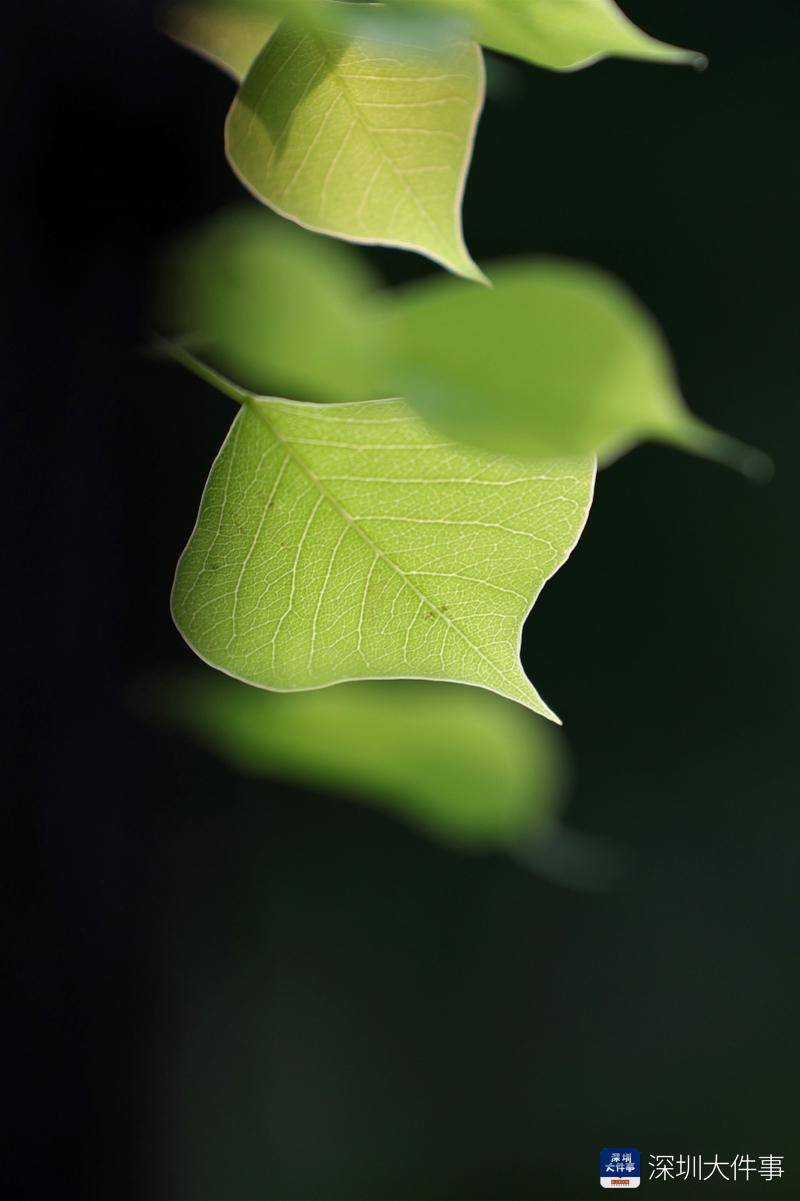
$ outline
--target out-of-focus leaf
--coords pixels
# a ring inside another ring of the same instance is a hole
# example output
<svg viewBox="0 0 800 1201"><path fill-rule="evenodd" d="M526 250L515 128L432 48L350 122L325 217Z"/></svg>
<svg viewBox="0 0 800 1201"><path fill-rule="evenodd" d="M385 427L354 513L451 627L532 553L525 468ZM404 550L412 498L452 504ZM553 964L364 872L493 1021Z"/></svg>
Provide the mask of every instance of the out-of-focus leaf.
<svg viewBox="0 0 800 1201"><path fill-rule="evenodd" d="M459 37L463 40L467 26L462 14L447 7L395 0L380 4L350 0L177 0L162 13L161 26L164 31L241 78L267 39L255 45L258 34L265 28L271 32L284 17L305 31L337 31L346 36L371 38L378 31L383 41L395 41L400 48L409 43L435 48ZM248 60L244 65L246 54L252 49ZM227 61L229 56L235 57L235 63Z"/></svg>
<svg viewBox="0 0 800 1201"><path fill-rule="evenodd" d="M538 65L558 70L575 70L611 56L704 66L705 60L702 55L658 41L638 29L611 0L400 0L404 5L453 14L462 19L464 32L488 48L531 61Z"/></svg>
<svg viewBox="0 0 800 1201"><path fill-rule="evenodd" d="M386 809L445 842L468 848L487 849L531 842L540 832L549 838L562 797L563 753L559 733L549 724L535 721L518 707L477 689L404 682L351 684L332 690L283 696L266 693L214 674L198 672L160 680L152 696L160 713L197 736L211 749L247 775L275 777L337 791Z"/></svg>
<svg viewBox="0 0 800 1201"><path fill-rule="evenodd" d="M606 462L644 438L658 439L729 462L753 476L769 473L767 459L694 419L683 402L667 347L653 319L627 290L599 270L563 261L543 259L496 267L493 290L473 289L456 281L435 279L406 290L379 293L357 253L254 210L224 213L178 247L170 257L161 298L161 323L254 391L322 401L402 395L442 432L475 447L528 458L598 453Z"/></svg>
<svg viewBox="0 0 800 1201"><path fill-rule="evenodd" d="M371 399L381 394L382 379L377 366L380 344L370 317L381 300L363 258L342 244L308 233L253 206L221 213L174 247L165 263L158 302L159 327L188 340L217 366L255 391L321 400Z"/></svg>
<svg viewBox="0 0 800 1201"><path fill-rule="evenodd" d="M374 38L349 36L338 30L311 29L284 21L252 66L232 106L226 125L226 146L230 164L251 192L281 215L311 229L357 242L382 244L414 250L467 277L483 278L464 245L461 222L461 200L484 93L484 74L480 47L464 40L437 47L400 45L389 36L381 37L379 23Z"/></svg>
<svg viewBox="0 0 800 1201"><path fill-rule="evenodd" d="M683 402L667 346L653 319L631 293L598 269L546 258L500 266L491 273L493 289L476 289L441 279L406 290L395 300L385 317L393 362L392 388L409 400L425 418L445 434L489 451L544 457L594 452L607 461L643 439L660 440L726 462L755 477L770 471L766 457L713 430L692 415Z"/></svg>
<svg viewBox="0 0 800 1201"><path fill-rule="evenodd" d="M594 460L590 456L530 465L513 459L479 454L437 436L402 401L374 401L361 404L313 405L240 394L242 408L212 469L194 530L178 566L172 600L173 616L183 636L202 660L241 680L275 690L300 690L356 679L421 678L476 685L494 691L549 717L554 717L523 672L519 657L522 624L542 586L567 558L583 529L594 488ZM193 357L175 347L174 356L191 367ZM224 380L219 386L235 396L235 386ZM210 379L208 368L194 367Z"/></svg>
<svg viewBox="0 0 800 1201"><path fill-rule="evenodd" d="M701 68L705 63L704 55L659 41L636 27L612 0L386 0L382 6L359 3L338 3L334 0L215 0L214 7L220 12L247 13L275 21L286 16L308 28L329 28L334 24L343 32L358 34L378 17L386 31L393 30L399 42L410 36L429 45L444 36L470 38L491 49L555 70L572 71L612 56L668 63L687 63ZM195 0L211 8L209 0Z"/></svg>
<svg viewBox="0 0 800 1201"><path fill-rule="evenodd" d="M253 61L266 44L277 26L279 17L267 7L240 4L208 3L203 0L186 0L167 6L160 16L161 28L176 41L199 54L224 70L238 81L244 78Z"/></svg>
<svg viewBox="0 0 800 1201"><path fill-rule="evenodd" d="M320 27L326 30L337 29L346 34L358 34L368 21L364 9L357 3L349 4L335 0L178 0L162 9L159 22L162 30L178 42L218 66L240 82L283 18L290 18L297 27L312 31ZM436 19L426 15L426 10L420 10L420 20L410 22L418 10L401 8L397 13L404 18L396 33L403 37L410 25L417 33L437 29Z"/></svg>

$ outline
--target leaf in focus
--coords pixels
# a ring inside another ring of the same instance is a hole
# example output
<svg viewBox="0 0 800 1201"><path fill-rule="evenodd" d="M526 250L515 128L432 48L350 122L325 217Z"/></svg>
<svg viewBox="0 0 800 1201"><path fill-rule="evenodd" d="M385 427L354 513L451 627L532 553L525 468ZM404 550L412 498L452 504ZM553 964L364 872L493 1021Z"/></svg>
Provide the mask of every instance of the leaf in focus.
<svg viewBox="0 0 800 1201"><path fill-rule="evenodd" d="M445 842L477 850L509 846L551 834L563 793L564 769L561 736L551 725L533 719L519 708L481 690L410 682L347 684L336 689L280 696L246 686L209 671L159 680L153 702L167 719L199 737L208 747L246 775L275 777L332 790L375 804Z"/></svg>
<svg viewBox="0 0 800 1201"><path fill-rule="evenodd" d="M194 531L178 565L172 599L173 617L185 640L205 662L243 681L274 690L299 690L366 678L421 678L476 685L501 694L548 717L554 717L525 676L519 658L522 625L543 584L567 558L582 530L593 494L593 457L530 464L475 452L435 435L403 401L375 401L361 404L315 405L242 395L243 406L210 473Z"/></svg>
<svg viewBox="0 0 800 1201"><path fill-rule="evenodd" d="M502 265L491 273L492 289L476 289L441 278L400 292L382 319L393 364L391 387L413 404L422 416L445 435L489 451L544 457L594 453L607 462L640 441L654 438L723 461L756 478L770 472L767 457L708 427L690 413L684 404L666 342L651 315L617 280L592 267L543 258Z"/></svg>
<svg viewBox="0 0 800 1201"><path fill-rule="evenodd" d="M416 47L384 38L350 37L337 30L312 29L284 21L252 66L230 110L226 125L226 148L230 164L248 189L277 213L313 230L357 242L382 244L416 251L471 279L483 278L464 245L461 221L461 200L484 93L484 71L480 48L470 41Z"/></svg>
<svg viewBox="0 0 800 1201"><path fill-rule="evenodd" d="M705 57L697 53L669 45L649 36L636 27L611 0L401 0L406 6L428 8L460 16L464 22L464 34L474 38L488 48L527 60L537 65L564 71L576 70L611 56L671 63L686 63L699 67L705 66Z"/></svg>
<svg viewBox="0 0 800 1201"><path fill-rule="evenodd" d="M197 0L169 5L162 13L160 22L162 30L178 42L220 67L238 81L244 78L252 63L268 41L277 26L279 18L266 7L247 6L236 4L214 4Z"/></svg>
<svg viewBox="0 0 800 1201"><path fill-rule="evenodd" d="M371 399L381 394L382 382L378 369L380 342L370 317L379 301L375 282L363 258L348 247L276 219L260 207L231 209L211 219L175 246L163 266L157 303L159 328L168 330L201 351L204 357L254 391L326 400Z"/></svg>

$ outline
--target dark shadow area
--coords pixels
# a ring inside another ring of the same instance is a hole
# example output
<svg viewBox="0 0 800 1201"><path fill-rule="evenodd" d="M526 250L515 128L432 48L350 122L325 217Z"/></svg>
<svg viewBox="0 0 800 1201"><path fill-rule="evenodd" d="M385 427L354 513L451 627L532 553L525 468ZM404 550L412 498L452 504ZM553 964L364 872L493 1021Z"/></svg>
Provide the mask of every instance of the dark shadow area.
<svg viewBox="0 0 800 1201"><path fill-rule="evenodd" d="M300 53L295 56L292 39L283 43L284 32L282 28L259 61L245 79L239 94L239 101L249 117L249 125L263 122L277 162L282 159L294 118L293 109L278 103L273 107L265 107L264 100L273 82L289 63L306 102L312 99L316 91L325 81L327 71L335 71L347 44L344 33L326 43L321 42L302 24L292 30L292 36L304 35L299 47Z"/></svg>

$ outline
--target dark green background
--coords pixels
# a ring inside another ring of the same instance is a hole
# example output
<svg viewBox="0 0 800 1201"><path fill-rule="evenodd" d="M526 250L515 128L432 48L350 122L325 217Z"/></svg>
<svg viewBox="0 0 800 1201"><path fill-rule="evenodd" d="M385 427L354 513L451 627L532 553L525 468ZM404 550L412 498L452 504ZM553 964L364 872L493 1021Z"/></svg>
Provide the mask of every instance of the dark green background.
<svg viewBox="0 0 800 1201"><path fill-rule="evenodd" d="M147 4L41 0L5 44L3 142L9 184L3 253L10 499L5 509L9 660L15 679L9 766L22 771L3 818L9 922L3 1188L8 1198L192 1201L563 1201L598 1196L598 1149L634 1145L647 1153L786 1155L783 1181L642 1186L641 1197L800 1199L797 1075L798 898L797 595L798 54L798 0L628 0L627 11L654 34L709 54L708 72L616 62L564 77L509 63L494 76L464 210L468 239L477 258L541 251L587 258L617 272L659 316L674 350L686 396L698 414L772 453L778 474L766 488L666 449L642 448L602 474L587 531L571 562L546 589L525 632L525 659L543 693L563 716L577 767L569 824L612 840L624 855L623 881L612 894L588 894L548 885L504 857L464 858L437 848L387 817L343 799L246 783L203 753L138 717L128 698L141 672L190 661L166 610L171 573L192 521L205 473L231 416L227 403L175 369L143 361L150 270L161 243L242 193L224 163L220 133L230 82L153 33ZM391 282L429 271L423 260L376 250L370 257Z"/></svg>

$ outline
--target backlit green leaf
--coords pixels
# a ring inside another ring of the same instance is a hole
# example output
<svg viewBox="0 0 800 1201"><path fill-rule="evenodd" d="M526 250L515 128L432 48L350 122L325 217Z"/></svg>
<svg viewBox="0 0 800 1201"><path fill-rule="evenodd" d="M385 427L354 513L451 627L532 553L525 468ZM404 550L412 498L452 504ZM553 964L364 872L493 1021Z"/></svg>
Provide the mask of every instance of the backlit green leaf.
<svg viewBox="0 0 800 1201"><path fill-rule="evenodd" d="M229 4L212 4L197 0L169 5L161 15L161 28L178 42L201 55L240 81L245 76L255 58L266 44L278 24L279 16L273 14L269 8Z"/></svg>
<svg viewBox="0 0 800 1201"><path fill-rule="evenodd" d="M160 18L160 28L175 40L220 67L238 81L243 79L253 62L283 18L289 17L295 26L313 30L336 28L346 33L357 32L366 24L370 13L357 3L345 3L338 0L180 0L163 8ZM408 16L419 12L421 19L415 22L415 31L436 29L425 9L418 9L415 4L410 10L399 9L406 19L400 33L409 25Z"/></svg>
<svg viewBox="0 0 800 1201"><path fill-rule="evenodd" d="M564 772L561 736L550 725L535 720L515 706L481 690L408 682L348 684L336 689L280 696L242 685L214 673L198 673L159 680L154 702L164 715L199 736L205 744L247 775L276 777L333 790L373 803L448 843L478 849L507 846L551 834L561 799Z"/></svg>
<svg viewBox="0 0 800 1201"><path fill-rule="evenodd" d="M226 125L226 148L232 167L252 193L280 214L317 231L364 243L378 243L414 250L469 278L482 278L464 245L461 223L461 200L485 88L481 48L465 40L434 47L401 46L390 38L353 37L283 22L252 66L231 108Z"/></svg>
<svg viewBox="0 0 800 1201"><path fill-rule="evenodd" d="M463 19L465 33L489 48L530 61L538 65L559 70L574 70L610 56L679 63L705 64L704 56L669 45L648 36L636 27L611 0L401 0L404 4L453 14Z"/></svg>
<svg viewBox="0 0 800 1201"><path fill-rule="evenodd" d="M334 405L306 404L238 394L243 406L213 467L202 500L197 524L178 566L172 601L175 621L186 640L204 661L246 682L277 690L295 690L366 678L423 678L470 684L490 689L548 716L553 716L523 673L518 656L523 621L542 586L569 555L585 523L593 489L594 463L592 456L532 464L474 452L435 434L401 400Z"/></svg>
<svg viewBox="0 0 800 1201"><path fill-rule="evenodd" d="M543 457L597 452L606 462L641 440L656 439L727 462L754 476L762 475L769 466L764 456L715 431L694 417L684 404L666 343L652 318L630 292L600 270L572 263L543 259L498 266L491 274L494 287L481 290L441 278L410 289L395 299L385 318L394 364L391 387L414 404L423 417L448 436L491 451Z"/></svg>
<svg viewBox="0 0 800 1201"><path fill-rule="evenodd" d="M313 400L371 399L382 394L382 381L378 368L380 345L370 318L380 300L363 257L341 243L308 233L254 205L219 214L172 249L162 271L158 320L161 329L189 340L199 353L252 390Z"/></svg>

